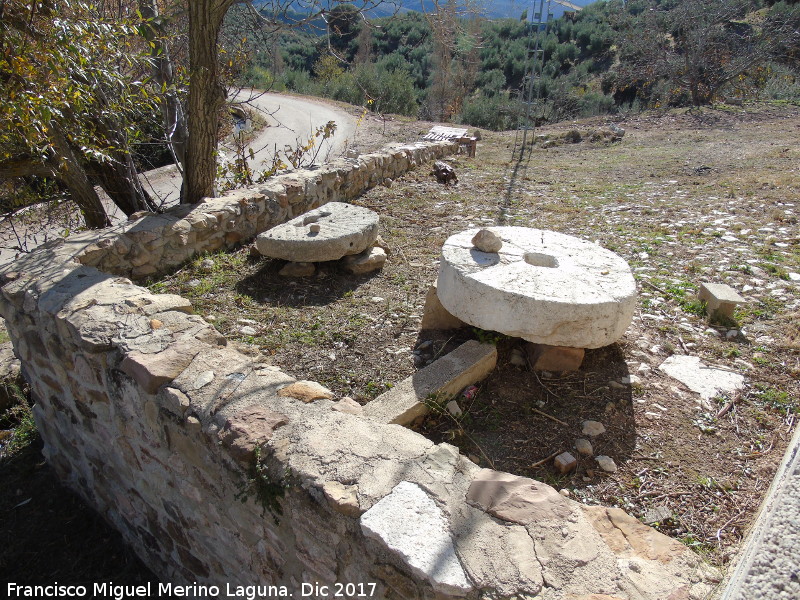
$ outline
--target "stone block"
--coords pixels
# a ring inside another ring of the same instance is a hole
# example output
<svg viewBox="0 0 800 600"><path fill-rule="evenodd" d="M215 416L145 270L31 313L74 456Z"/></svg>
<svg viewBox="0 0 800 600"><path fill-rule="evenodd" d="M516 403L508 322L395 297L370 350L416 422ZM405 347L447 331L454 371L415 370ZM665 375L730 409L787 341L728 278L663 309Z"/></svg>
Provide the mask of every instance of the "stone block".
<svg viewBox="0 0 800 600"><path fill-rule="evenodd" d="M359 275L369 273L383 268L387 257L386 252L378 246L374 246L365 250L361 253L344 257L341 261L342 267L348 272L355 275Z"/></svg>
<svg viewBox="0 0 800 600"><path fill-rule="evenodd" d="M706 303L707 314L713 318L733 318L733 313L737 305L746 302L746 299L741 296L731 287L726 284L705 283L701 283L698 296L700 300Z"/></svg>
<svg viewBox="0 0 800 600"><path fill-rule="evenodd" d="M553 346L542 344L527 343L526 346L526 352L531 366L533 370L555 371L577 371L580 367L585 355L585 350L582 348L577 348L561 346Z"/></svg>
<svg viewBox="0 0 800 600"><path fill-rule="evenodd" d="M552 487L535 480L489 469L482 469L470 484L466 497L468 503L504 521L525 525L533 523L557 522L570 517L572 513L569 502Z"/></svg>
<svg viewBox="0 0 800 600"><path fill-rule="evenodd" d="M361 516L361 528L364 535L377 541L407 564L412 572L428 580L436 591L457 596L464 596L472 589L456 553L450 536L448 520L442 510L424 490L414 483L404 481L397 484L390 494L382 499Z"/></svg>
<svg viewBox="0 0 800 600"><path fill-rule="evenodd" d="M559 472L563 474L567 473L573 470L577 465L577 459L568 452L564 452L555 457L554 461L554 465Z"/></svg>
<svg viewBox="0 0 800 600"><path fill-rule="evenodd" d="M484 379L494 369L497 359L497 351L493 344L484 344L471 340L399 383L395 387L371 401L364 408L364 415L377 422L406 425L429 410L425 400L434 397L441 401L453 396L466 387Z"/></svg>
<svg viewBox="0 0 800 600"><path fill-rule="evenodd" d="M272 438L275 430L288 423L287 417L258 405L251 405L228 417L218 436L223 445L228 448L235 459L243 463L247 463L253 458L255 448Z"/></svg>
<svg viewBox="0 0 800 600"><path fill-rule="evenodd" d="M447 311L439 300L437 293L437 285L434 283L427 292L421 326L421 331L430 330L443 330L460 328L466 325L465 323Z"/></svg>
<svg viewBox="0 0 800 600"><path fill-rule="evenodd" d="M281 268L278 274L285 277L310 277L315 273L316 269L315 265L310 262L289 262Z"/></svg>
<svg viewBox="0 0 800 600"><path fill-rule="evenodd" d="M320 384L313 381L301 380L284 387L277 391L277 395L283 397L287 397L300 400L305 403L310 403L320 399L333 399L335 394Z"/></svg>
<svg viewBox="0 0 800 600"><path fill-rule="evenodd" d="M181 344L168 347L162 352L146 354L138 351L129 352L120 365L121 370L132 378L149 394L154 394L161 386L171 382L191 363L195 356L201 349L198 344L193 347L185 344Z"/></svg>

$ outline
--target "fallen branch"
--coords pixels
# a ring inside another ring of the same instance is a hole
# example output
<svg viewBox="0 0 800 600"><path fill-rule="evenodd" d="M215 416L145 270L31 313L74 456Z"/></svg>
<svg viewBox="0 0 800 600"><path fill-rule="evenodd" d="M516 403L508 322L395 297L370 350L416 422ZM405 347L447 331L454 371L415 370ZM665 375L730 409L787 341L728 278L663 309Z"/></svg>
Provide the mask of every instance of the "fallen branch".
<svg viewBox="0 0 800 600"><path fill-rule="evenodd" d="M544 459L543 459L532 464L530 468L536 468L546 463L554 458L560 454L560 451L557 451L552 454Z"/></svg>
<svg viewBox="0 0 800 600"><path fill-rule="evenodd" d="M547 418L566 427L568 427L567 423L559 419L541 411L535 408L531 407L531 411Z"/></svg>

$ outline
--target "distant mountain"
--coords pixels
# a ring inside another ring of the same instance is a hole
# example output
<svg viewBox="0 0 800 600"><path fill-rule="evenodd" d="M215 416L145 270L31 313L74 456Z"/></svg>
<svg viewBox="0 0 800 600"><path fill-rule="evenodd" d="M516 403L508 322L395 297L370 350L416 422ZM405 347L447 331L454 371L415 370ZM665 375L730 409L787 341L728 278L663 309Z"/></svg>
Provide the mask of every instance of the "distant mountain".
<svg viewBox="0 0 800 600"><path fill-rule="evenodd" d="M481 10L482 15L489 18L511 18L518 19L527 11L532 15L539 10L539 0L467 0L475 3ZM368 15L373 18L389 16L397 12L421 11L430 12L435 9L435 3L431 0L386 0L378 6L368 11ZM570 10L554 0L544 0L544 19L550 13L554 19L562 16L565 11ZM299 14L306 14L319 4L310 0L296 0L289 7ZM582 6L590 4L596 0L572 0L567 3ZM255 4L260 4L268 10L272 2L266 0ZM334 0L320 0L320 4L326 2L332 6L339 4ZM368 5L376 0L367 0ZM441 0L442 4L447 0Z"/></svg>
<svg viewBox="0 0 800 600"><path fill-rule="evenodd" d="M475 0L477 5L482 8L482 15L491 18L513 18L518 19L527 10L531 15L539 11L539 0ZM434 3L429 0L396 0L397 5L404 11L419 11L423 10L430 11L434 9ZM570 10L554 0L544 0L544 18L547 18L549 3L549 14L552 14L554 19L562 16L564 12ZM590 4L596 0L573 0L567 3L582 6ZM384 7L376 10L391 12L389 8L391 1Z"/></svg>

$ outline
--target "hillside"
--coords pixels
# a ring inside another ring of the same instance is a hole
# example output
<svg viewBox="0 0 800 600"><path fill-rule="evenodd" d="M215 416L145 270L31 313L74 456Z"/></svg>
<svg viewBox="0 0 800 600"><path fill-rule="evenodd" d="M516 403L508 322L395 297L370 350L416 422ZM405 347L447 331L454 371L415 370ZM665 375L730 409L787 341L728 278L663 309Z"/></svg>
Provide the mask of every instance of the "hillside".
<svg viewBox="0 0 800 600"><path fill-rule="evenodd" d="M550 21L541 31L518 18L488 19L445 4L438 13L402 12L391 18L377 18L365 23L353 7L335 8L328 16L331 34L322 36L301 32L282 32L279 42L268 48L256 45L250 49L251 63L240 75L245 84L327 97L367 107L376 112L405 114L438 121L452 121L498 130L517 127L525 111L523 97L535 104L532 118L539 122L554 122L584 116L635 111L650 107L700 105L727 100L737 103L749 99L797 102L800 97L800 5L796 2L723 0L709 5L698 0L641 0L630 2L611 0L589 3L584 10ZM504 2L485 5L488 12L521 14L525 9L522 3Z"/></svg>

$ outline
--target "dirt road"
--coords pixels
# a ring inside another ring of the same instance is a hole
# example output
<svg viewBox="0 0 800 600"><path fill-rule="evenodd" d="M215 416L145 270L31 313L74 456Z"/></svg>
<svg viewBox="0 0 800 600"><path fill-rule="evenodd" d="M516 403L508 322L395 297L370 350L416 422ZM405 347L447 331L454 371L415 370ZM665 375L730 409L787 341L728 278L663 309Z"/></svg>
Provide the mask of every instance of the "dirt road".
<svg viewBox="0 0 800 600"><path fill-rule="evenodd" d="M256 134L248 146L253 149L254 157L251 167L257 171L269 164L276 149L281 152L285 146L295 148L299 142L306 143L317 128L333 120L337 126L334 136L322 144L314 162L321 163L339 156L352 141L356 128L356 119L348 113L318 99L260 92L252 90L244 90L236 96L236 100L258 112L269 125ZM7 221L0 223L0 265L13 260L18 251L11 248L18 245L30 250L50 239L61 236L67 230L73 230L80 225L80 219L75 215L70 216L66 205L56 218L50 217L46 219L36 211L29 211L26 219L15 218L13 230ZM160 205L166 207L178 202L182 178L174 164L147 172L140 175L147 189ZM127 217L104 195L100 195L113 222L122 221ZM234 152L224 141L220 147L221 154L232 161ZM41 212L50 214L48 209Z"/></svg>

